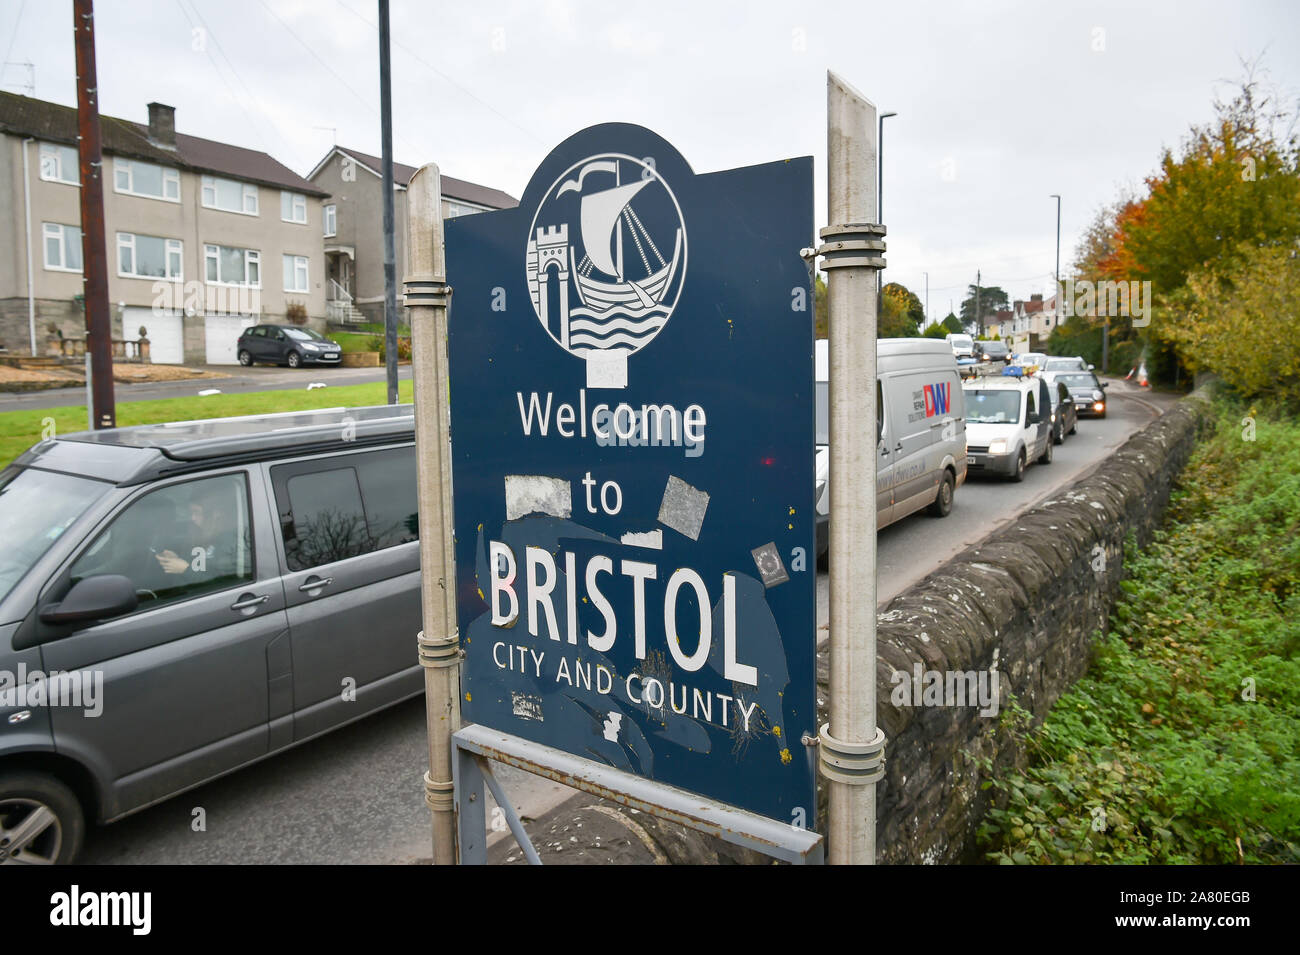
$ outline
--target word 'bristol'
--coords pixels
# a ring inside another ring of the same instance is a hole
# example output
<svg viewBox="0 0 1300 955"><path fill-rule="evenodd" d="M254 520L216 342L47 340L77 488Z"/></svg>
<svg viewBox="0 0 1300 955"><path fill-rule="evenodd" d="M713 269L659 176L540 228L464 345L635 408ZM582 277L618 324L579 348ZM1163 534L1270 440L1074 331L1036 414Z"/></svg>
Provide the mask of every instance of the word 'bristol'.
<svg viewBox="0 0 1300 955"><path fill-rule="evenodd" d="M663 624L666 645L675 663L688 673L700 670L709 658L713 637L712 604L703 578L691 568L677 568L668 579L664 593ZM558 642L565 638L572 645L578 644L578 574L576 553L563 551L567 633L562 639L553 600L557 579L556 558L544 547L525 547L525 600L528 631L533 637L539 636L539 624L544 620L549 638ZM491 625L511 629L519 619L520 605L515 586L517 563L513 551L503 542L491 541L489 547ZM608 652L614 645L619 628L612 604L600 588L600 574L615 575L613 558L598 554L587 561L584 574L585 596L602 615L605 627L601 635L587 629L585 636L588 646L598 652ZM724 679L757 687L757 668L737 661L735 576L724 573L722 583ZM637 660L646 659L646 580L658 580L658 567L649 562L620 560L618 573L632 581L635 653ZM699 610L699 641L693 653L687 654L681 646L677 626L677 597L684 586L694 590Z"/></svg>

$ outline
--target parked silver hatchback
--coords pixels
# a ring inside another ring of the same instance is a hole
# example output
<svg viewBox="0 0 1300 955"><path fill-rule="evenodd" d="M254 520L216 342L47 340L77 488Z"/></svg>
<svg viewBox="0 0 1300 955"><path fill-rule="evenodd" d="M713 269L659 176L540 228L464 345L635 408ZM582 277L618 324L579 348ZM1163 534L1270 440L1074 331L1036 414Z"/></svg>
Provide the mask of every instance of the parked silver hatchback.
<svg viewBox="0 0 1300 955"><path fill-rule="evenodd" d="M415 647L420 618L417 494L412 409L381 407L146 426L72 435L36 445L0 475L0 862L69 862L79 850L87 822L114 820L419 693L423 685Z"/></svg>

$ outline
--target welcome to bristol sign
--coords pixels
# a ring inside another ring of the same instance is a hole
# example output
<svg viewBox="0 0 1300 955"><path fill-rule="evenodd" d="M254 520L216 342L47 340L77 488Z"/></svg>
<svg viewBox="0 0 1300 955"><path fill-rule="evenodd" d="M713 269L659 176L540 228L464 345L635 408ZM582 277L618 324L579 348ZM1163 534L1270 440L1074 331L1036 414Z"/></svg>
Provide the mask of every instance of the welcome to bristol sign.
<svg viewBox="0 0 1300 955"><path fill-rule="evenodd" d="M697 176L669 143L640 126L609 124L583 130L557 147L539 166L517 208L446 221L447 277L452 285L449 344L458 621L464 652L461 705L464 719L796 825L814 818L814 760L801 738L817 734L814 692L815 635L813 305L810 271L799 253L813 239L812 161L809 157Z"/></svg>

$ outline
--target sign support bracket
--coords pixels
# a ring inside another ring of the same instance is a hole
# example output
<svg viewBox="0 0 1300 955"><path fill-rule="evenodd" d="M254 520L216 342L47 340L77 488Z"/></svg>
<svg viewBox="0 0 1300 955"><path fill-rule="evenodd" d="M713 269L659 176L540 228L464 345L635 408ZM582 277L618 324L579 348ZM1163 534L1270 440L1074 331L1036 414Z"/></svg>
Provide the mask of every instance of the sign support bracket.
<svg viewBox="0 0 1300 955"><path fill-rule="evenodd" d="M462 865L486 863L486 808L484 782L492 791L527 857L532 847L514 811L488 769L486 778L479 760L494 760L654 816L793 864L822 864L824 855L824 836L790 825L590 760L472 723L462 727L452 735Z"/></svg>

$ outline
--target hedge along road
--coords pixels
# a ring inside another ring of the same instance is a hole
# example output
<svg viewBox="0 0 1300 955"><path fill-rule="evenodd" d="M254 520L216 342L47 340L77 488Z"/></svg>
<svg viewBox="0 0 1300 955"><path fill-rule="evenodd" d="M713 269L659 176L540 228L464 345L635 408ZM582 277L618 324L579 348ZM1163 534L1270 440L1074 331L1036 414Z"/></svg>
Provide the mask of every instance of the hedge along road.
<svg viewBox="0 0 1300 955"><path fill-rule="evenodd" d="M89 863L416 863L430 860L430 817L423 799L422 773L428 765L424 705L418 698L111 825L90 829L82 861ZM966 547L1009 523L1021 512L1105 461L1105 456L1177 400L1112 380L1108 418L1081 420L1077 433L1056 449L1053 464L1028 467L1023 484L976 478L957 490L951 515L943 519L917 514L879 532L879 596L882 604ZM540 816L572 797L579 806L594 799L553 783L502 767L497 772L514 805L527 818ZM827 620L828 575L818 573L818 624ZM195 810L202 808L205 830L195 831ZM511 838L506 832L495 832L491 839ZM820 628L819 643L829 635Z"/></svg>

